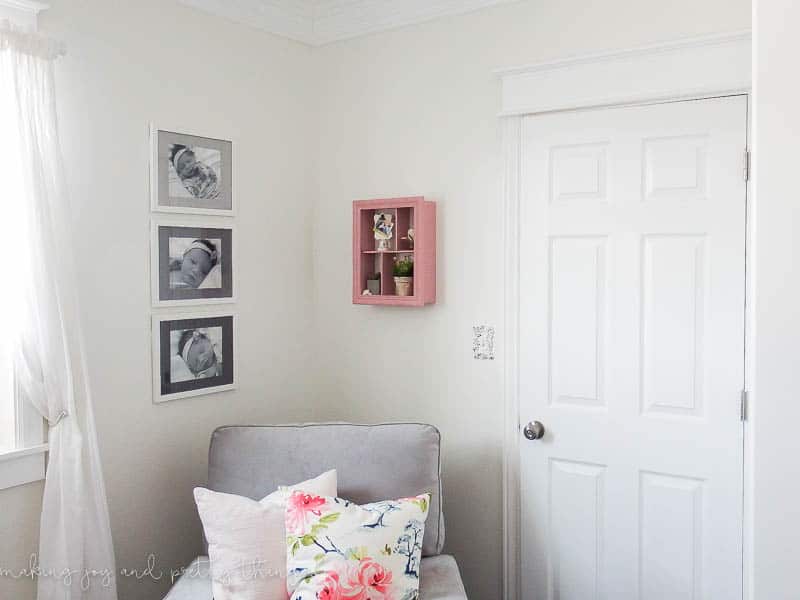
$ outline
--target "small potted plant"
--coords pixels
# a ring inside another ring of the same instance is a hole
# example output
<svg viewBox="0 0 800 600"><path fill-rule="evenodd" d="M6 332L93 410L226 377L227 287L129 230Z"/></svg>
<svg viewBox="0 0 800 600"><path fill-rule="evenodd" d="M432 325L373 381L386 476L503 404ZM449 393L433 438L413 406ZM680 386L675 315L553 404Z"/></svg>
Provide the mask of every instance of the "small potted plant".
<svg viewBox="0 0 800 600"><path fill-rule="evenodd" d="M413 295L413 269L414 265L413 260L409 257L404 257L395 261L393 270L396 294L399 296L409 296Z"/></svg>
<svg viewBox="0 0 800 600"><path fill-rule="evenodd" d="M367 276L367 288L371 295L380 295L380 273L374 273Z"/></svg>

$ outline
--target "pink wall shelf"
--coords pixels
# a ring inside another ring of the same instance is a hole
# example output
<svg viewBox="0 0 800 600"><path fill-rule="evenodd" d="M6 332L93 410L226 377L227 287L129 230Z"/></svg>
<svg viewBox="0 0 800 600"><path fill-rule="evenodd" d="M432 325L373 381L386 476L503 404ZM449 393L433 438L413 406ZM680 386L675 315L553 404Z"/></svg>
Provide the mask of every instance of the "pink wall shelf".
<svg viewBox="0 0 800 600"><path fill-rule="evenodd" d="M436 303L436 204L421 197L400 198L353 201L353 304L420 306ZM395 261L402 258L410 258L414 263L412 294L407 296L398 296L395 286L393 271ZM381 212L393 214L394 230L386 250L380 250L373 231L374 215ZM368 289L367 278L376 272L380 277L380 294L365 296L364 291ZM410 227L414 230L413 243L407 238Z"/></svg>

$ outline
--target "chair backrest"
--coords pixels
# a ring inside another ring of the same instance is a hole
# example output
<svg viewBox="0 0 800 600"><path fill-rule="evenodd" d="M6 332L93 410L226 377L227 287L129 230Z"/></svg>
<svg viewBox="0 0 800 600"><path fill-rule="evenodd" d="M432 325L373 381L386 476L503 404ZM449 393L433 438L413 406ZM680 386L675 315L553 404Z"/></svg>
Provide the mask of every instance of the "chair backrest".
<svg viewBox="0 0 800 600"><path fill-rule="evenodd" d="M444 542L440 450L441 434L434 426L414 423L393 423L370 425L339 423L253 426L227 426L217 429L212 436L209 457L209 489L259 499L276 490L279 485L290 485L316 476L330 469L337 469L339 496L360 504L415 495L428 492L432 495L423 543L423 556L441 554Z"/></svg>

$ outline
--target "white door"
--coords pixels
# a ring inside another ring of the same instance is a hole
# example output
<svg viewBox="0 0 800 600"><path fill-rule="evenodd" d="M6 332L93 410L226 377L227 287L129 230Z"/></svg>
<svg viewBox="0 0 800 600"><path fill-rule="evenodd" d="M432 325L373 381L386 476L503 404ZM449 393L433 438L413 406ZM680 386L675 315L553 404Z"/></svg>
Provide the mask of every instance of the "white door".
<svg viewBox="0 0 800 600"><path fill-rule="evenodd" d="M747 113L746 96L526 117L523 124L520 271L520 427L537 420L546 428L542 439L520 441L522 529L522 596L524 600L734 600L742 598L743 434L740 412L744 351L746 185L743 172Z"/></svg>

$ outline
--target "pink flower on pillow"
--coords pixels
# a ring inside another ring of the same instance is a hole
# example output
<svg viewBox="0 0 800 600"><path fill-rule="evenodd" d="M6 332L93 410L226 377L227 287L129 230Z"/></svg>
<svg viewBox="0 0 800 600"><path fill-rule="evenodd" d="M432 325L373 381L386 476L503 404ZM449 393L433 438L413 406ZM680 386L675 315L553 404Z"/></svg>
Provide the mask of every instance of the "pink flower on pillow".
<svg viewBox="0 0 800 600"><path fill-rule="evenodd" d="M301 535L305 533L306 524L312 515L318 517L322 516L320 508L324 505L326 501L323 497L306 494L300 491L294 491L290 497L287 504L286 515L286 526L288 531L296 535Z"/></svg>
<svg viewBox="0 0 800 600"><path fill-rule="evenodd" d="M392 580L392 572L367 556L348 568L347 577L347 582L343 587L343 600L392 600L391 588Z"/></svg>
<svg viewBox="0 0 800 600"><path fill-rule="evenodd" d="M319 600L343 600L338 573L331 571L324 573L324 579L320 582L319 587L316 593L316 598Z"/></svg>

